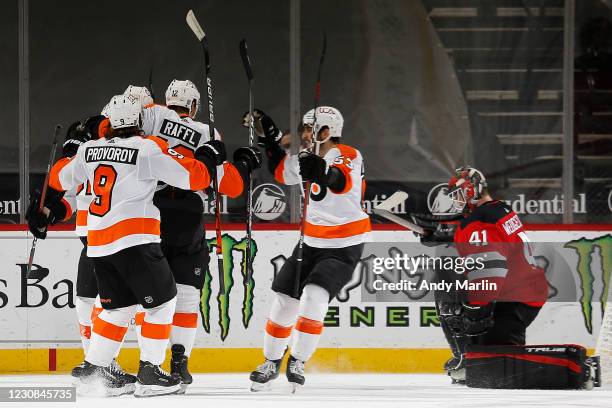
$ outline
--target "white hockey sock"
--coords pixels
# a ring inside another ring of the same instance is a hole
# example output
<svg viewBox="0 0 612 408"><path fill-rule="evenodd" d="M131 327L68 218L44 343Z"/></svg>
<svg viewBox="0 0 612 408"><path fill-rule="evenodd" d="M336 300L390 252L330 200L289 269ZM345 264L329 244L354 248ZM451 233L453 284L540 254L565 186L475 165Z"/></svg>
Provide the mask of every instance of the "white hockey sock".
<svg viewBox="0 0 612 408"><path fill-rule="evenodd" d="M110 310L103 310L94 321L89 349L86 355L86 361L92 364L105 367L109 365L113 359L118 353L130 321L136 309L136 305Z"/></svg>
<svg viewBox="0 0 612 408"><path fill-rule="evenodd" d="M173 317L170 341L170 345L179 344L185 346L185 355L189 357L193 347L197 330L198 315L200 299L200 291L192 286L180 284L176 284L177 288L177 300L175 312Z"/></svg>
<svg viewBox="0 0 612 408"><path fill-rule="evenodd" d="M95 298L80 297L76 297L75 306L78 320L79 324L79 330L83 348L85 356L88 349L91 336L92 322L92 313L94 306Z"/></svg>
<svg viewBox="0 0 612 408"><path fill-rule="evenodd" d="M272 304L265 330L264 337L264 345L263 349L265 357L270 360L278 360L282 357L290 339L292 327L296 319L299 307L299 301L284 294L276 293Z"/></svg>
<svg viewBox="0 0 612 408"><path fill-rule="evenodd" d="M155 365L159 365L165 360L165 352L168 345L176 303L176 296L172 300L153 308L145 309L144 319L141 326L142 346L140 356L141 361L147 361Z"/></svg>
<svg viewBox="0 0 612 408"><path fill-rule="evenodd" d="M299 304L299 316L295 328L291 350L292 356L303 361L307 361L315 351L323 329L323 323L329 304L329 293L324 288L311 284L307 284L304 289Z"/></svg>

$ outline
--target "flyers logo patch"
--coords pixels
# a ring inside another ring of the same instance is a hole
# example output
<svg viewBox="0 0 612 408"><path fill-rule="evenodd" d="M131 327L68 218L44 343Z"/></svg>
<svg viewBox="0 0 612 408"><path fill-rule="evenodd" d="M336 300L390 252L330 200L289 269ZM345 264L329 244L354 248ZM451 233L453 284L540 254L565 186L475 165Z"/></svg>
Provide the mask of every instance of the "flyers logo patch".
<svg viewBox="0 0 612 408"><path fill-rule="evenodd" d="M179 159L184 159L184 157L186 157L179 153L175 150L171 148L168 148L167 150L168 154L175 157Z"/></svg>

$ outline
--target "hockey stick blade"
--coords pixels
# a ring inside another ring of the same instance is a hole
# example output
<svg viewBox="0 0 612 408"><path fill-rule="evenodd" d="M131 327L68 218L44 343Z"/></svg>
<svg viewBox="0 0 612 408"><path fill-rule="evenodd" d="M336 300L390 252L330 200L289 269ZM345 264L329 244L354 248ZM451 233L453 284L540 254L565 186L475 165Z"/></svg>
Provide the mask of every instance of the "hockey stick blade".
<svg viewBox="0 0 612 408"><path fill-rule="evenodd" d="M246 74L249 81L253 80L254 77L252 71L250 61L248 54L247 45L246 39L242 39L239 45L239 49L241 57Z"/></svg>
<svg viewBox="0 0 612 408"><path fill-rule="evenodd" d="M423 235L425 232L423 228L392 213L392 209L404 202L409 197L408 193L401 191L396 191L387 199L376 206L373 210L374 213L398 224L416 233Z"/></svg>
<svg viewBox="0 0 612 408"><path fill-rule="evenodd" d="M378 204L375 209L390 211L395 207L399 205L405 201L409 196L407 192L401 191L397 191L394 193L384 201Z"/></svg>
<svg viewBox="0 0 612 408"><path fill-rule="evenodd" d="M186 16L186 21L188 25L198 39L201 43L206 36L205 33L194 14L193 10L189 10Z"/></svg>

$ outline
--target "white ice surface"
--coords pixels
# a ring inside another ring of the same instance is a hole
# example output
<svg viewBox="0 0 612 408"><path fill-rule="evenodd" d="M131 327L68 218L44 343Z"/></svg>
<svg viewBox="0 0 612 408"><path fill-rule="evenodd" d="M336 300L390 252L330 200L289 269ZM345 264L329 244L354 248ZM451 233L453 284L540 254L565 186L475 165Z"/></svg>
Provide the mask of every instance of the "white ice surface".
<svg viewBox="0 0 612 408"><path fill-rule="evenodd" d="M396 407L409 408L429 407L444 408L454 407L485 408L518 407L612 407L612 388L597 388L591 391L494 390L475 389L457 385L451 385L449 379L443 375L408 375L307 374L307 383L295 394L291 394L286 381L282 375L275 382L271 391L255 393L249 391L248 374L228 374L194 375L194 384L183 395L136 399L132 396L108 398L77 397L77 403L0 403L0 408L9 407L24 408L34 406L49 408L93 407L116 408L141 407L146 408L232 408L236 407L259 408L302 408L343 407L360 408ZM30 375L26 376L0 376L0 387L13 386L70 386L70 377L65 375Z"/></svg>

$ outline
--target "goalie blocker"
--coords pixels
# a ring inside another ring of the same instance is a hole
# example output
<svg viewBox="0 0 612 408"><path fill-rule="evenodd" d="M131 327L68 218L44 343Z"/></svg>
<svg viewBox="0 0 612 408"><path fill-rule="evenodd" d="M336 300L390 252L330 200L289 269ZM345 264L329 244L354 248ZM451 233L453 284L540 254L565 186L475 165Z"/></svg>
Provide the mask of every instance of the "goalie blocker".
<svg viewBox="0 0 612 408"><path fill-rule="evenodd" d="M560 345L494 346L468 345L465 355L466 361L466 386L477 388L516 389L588 389L601 386L601 379L599 363L599 357L588 357L585 348L579 345L568 344Z"/></svg>

